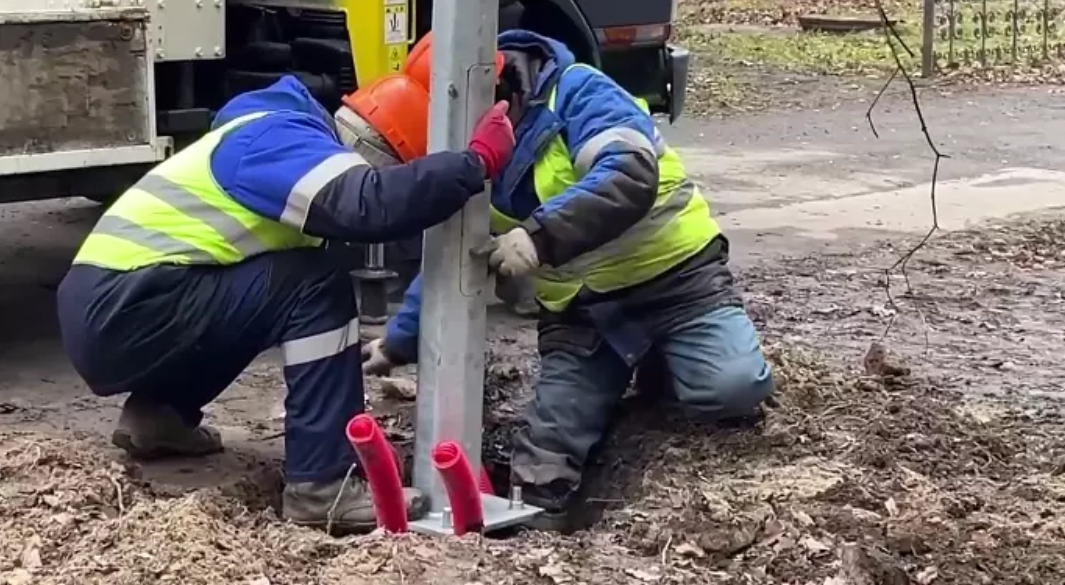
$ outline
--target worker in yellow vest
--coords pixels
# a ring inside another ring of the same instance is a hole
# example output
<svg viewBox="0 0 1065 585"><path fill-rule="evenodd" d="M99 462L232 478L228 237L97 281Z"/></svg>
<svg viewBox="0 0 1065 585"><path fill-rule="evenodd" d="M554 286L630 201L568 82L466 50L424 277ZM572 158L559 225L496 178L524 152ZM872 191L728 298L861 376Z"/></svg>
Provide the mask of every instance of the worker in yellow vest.
<svg viewBox="0 0 1065 585"><path fill-rule="evenodd" d="M58 309L64 345L76 369L95 395L128 394L111 440L137 458L208 455L223 449L219 431L202 423L202 408L219 396L261 352L280 346L286 384L286 481L282 512L292 522L347 531L372 530L376 525L372 501L355 463L356 456L345 438L345 423L365 409L356 307L351 277L322 243L327 240L373 243L413 236L455 214L509 160L514 144L513 130L502 103L479 120L467 151L434 153L402 165L400 156L382 156L380 141L363 140L352 124L360 119L345 107L333 115L325 111L298 80L289 76L264 89L237 96L219 111L210 132L146 174L105 212L83 244L58 291ZM405 77L391 77L369 89L377 114L389 113L394 123L410 103L428 103L428 93ZM423 514L426 500L414 490L406 490L409 517ZM414 140L424 142L425 125L413 128Z"/></svg>
<svg viewBox="0 0 1065 585"><path fill-rule="evenodd" d="M674 399L692 411L718 419L750 419L774 388L771 373L728 266L728 243L676 152L666 144L642 104L599 71L577 62L564 45L527 31L506 31L498 39L505 62L497 98L509 101L511 119L517 129L517 145L512 163L494 177L491 206L492 241L480 251L497 274L514 279L532 275L540 307L539 340L541 372L529 410L514 445L511 476L528 502L547 510L534 525L561 530L574 529L572 513L590 451L601 441L636 368L649 355L660 355L667 366ZM363 346L364 372L380 374L416 360L421 281L413 281L402 309L390 322L383 337Z"/></svg>

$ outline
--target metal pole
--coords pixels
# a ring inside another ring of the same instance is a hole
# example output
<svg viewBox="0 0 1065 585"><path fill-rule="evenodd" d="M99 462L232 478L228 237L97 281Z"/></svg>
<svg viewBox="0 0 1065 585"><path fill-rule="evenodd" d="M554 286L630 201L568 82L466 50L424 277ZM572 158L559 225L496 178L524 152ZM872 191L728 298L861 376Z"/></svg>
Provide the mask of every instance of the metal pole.
<svg viewBox="0 0 1065 585"><path fill-rule="evenodd" d="M486 298L488 277L486 263L470 258L469 250L488 239L488 195L487 191L471 199L464 209L449 220L425 232L422 271L424 292L420 321L417 411L413 484L430 497L431 512L440 514L448 504L446 494L431 461L431 449L441 440L460 440L472 465L480 468L486 329ZM438 0L434 3L432 26L433 35L429 151L466 150L472 126L492 104L494 83L494 61L498 23L498 0Z"/></svg>
<svg viewBox="0 0 1065 585"><path fill-rule="evenodd" d="M932 77L934 73L934 59L935 61L934 50L935 14L935 0L924 0L923 7L923 29L922 52L922 77L927 79Z"/></svg>

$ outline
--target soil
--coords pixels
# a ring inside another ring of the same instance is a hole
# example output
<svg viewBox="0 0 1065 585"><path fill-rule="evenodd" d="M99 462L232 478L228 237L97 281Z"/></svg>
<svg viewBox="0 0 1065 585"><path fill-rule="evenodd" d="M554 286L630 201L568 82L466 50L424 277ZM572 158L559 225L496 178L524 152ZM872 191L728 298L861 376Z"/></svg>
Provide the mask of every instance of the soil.
<svg viewBox="0 0 1065 585"><path fill-rule="evenodd" d="M365 536L337 539L282 523L275 511L282 479L275 456L247 450L225 455L247 462L240 477L215 487L182 487L152 479L150 470L120 457L95 433L5 430L0 451L0 584L246 583L250 585L317 583L703 583L759 585L1047 584L1065 581L1065 423L1050 397L1061 389L1057 360L1065 332L1065 214L935 238L909 262L910 294L898 275L891 300L885 294L883 270L902 252L884 245L749 267L740 275L778 380L779 393L757 427L741 429L716 428L634 396L597 463L598 488L588 504L607 508L602 520L589 530L569 537L527 532L505 539ZM510 434L536 374L532 325L493 327L486 394L486 451L491 461L502 464ZM410 440L408 395L378 381L370 385L375 411L398 444ZM27 404L0 405L0 421L10 430L40 414Z"/></svg>

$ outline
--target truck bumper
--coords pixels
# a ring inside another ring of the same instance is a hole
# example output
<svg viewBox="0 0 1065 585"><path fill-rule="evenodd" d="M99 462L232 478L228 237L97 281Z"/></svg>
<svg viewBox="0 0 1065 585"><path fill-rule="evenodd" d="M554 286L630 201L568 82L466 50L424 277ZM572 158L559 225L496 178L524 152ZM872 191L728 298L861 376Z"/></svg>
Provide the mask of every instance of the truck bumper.
<svg viewBox="0 0 1065 585"><path fill-rule="evenodd" d="M682 47L674 45L667 45L667 71L669 87L669 119L671 124L680 117L683 112L686 100L686 93L688 82L690 59L690 52Z"/></svg>

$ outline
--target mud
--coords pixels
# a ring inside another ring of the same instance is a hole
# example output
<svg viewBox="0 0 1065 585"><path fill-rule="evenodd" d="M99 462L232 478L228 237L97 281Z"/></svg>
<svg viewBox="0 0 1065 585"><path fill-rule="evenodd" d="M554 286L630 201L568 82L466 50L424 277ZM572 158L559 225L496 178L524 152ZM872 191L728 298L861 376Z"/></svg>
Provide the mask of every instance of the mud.
<svg viewBox="0 0 1065 585"><path fill-rule="evenodd" d="M504 540L363 537L336 539L281 523L276 508L281 479L275 456L235 447L225 457L241 457L246 471L217 487L181 487L154 479L150 470L119 457L96 433L5 430L0 451L0 584L249 583L692 583L764 585L1041 584L1065 580L1065 424L1052 398L1062 390L1055 358L1060 351L1065 290L1065 215L946 235L913 256L908 272L912 293L897 276L893 304L884 293L877 267L890 265L900 251L884 245L741 270L752 313L761 326L781 391L760 424L750 429L716 428L640 398L631 398L592 475L601 481L587 505L606 507L604 518L590 530L568 538L529 532ZM486 451L489 461L504 468L507 444L536 374L531 325L494 329L486 392ZM375 383L370 392L376 411L398 443L410 440L409 396ZM13 430L35 415L32 404L0 408L0 423Z"/></svg>

